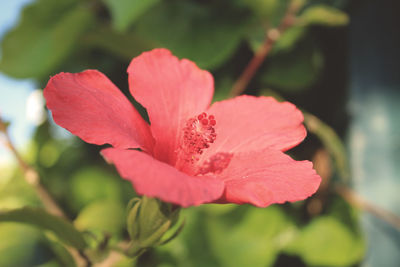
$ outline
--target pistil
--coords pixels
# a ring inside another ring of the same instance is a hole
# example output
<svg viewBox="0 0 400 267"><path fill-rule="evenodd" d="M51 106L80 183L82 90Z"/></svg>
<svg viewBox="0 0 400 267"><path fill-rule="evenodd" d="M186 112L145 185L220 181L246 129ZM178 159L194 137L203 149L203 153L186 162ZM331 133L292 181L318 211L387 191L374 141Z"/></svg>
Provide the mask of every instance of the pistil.
<svg viewBox="0 0 400 267"><path fill-rule="evenodd" d="M193 166L199 159L205 149L209 148L211 144L215 141L217 135L215 131L216 120L213 115L208 115L204 112L199 115L192 118L188 119L183 130L183 135L181 139L181 143L178 151L178 155L176 167L182 170L188 172L191 168L193 171Z"/></svg>

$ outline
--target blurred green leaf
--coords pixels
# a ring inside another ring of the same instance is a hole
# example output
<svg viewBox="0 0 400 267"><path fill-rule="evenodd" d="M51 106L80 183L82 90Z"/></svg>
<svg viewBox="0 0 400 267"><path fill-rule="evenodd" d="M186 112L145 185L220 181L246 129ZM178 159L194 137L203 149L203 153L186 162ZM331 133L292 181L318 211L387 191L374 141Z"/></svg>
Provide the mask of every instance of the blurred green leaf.
<svg viewBox="0 0 400 267"><path fill-rule="evenodd" d="M132 25L137 18L144 13L151 7L155 4L161 0L103 0L108 7L111 11L112 17L112 23L114 28L119 31L126 31L130 25Z"/></svg>
<svg viewBox="0 0 400 267"><path fill-rule="evenodd" d="M270 54L274 53L286 51L290 50L295 48L296 44L305 36L307 32L307 28L303 26L298 25L294 25L286 30L278 40L275 44Z"/></svg>
<svg viewBox="0 0 400 267"><path fill-rule="evenodd" d="M182 233L172 242L157 249L168 255L160 254L162 258L162 262L167 260L171 263L171 257L173 260L170 266L191 266L195 267L207 266L211 267L232 266L260 266L264 267L268 266L272 266L279 252L284 247L296 236L297 228L291 219L283 211L279 206L273 206L263 209L247 206L225 205L206 205L200 207L182 210L185 216L186 221L186 225Z"/></svg>
<svg viewBox="0 0 400 267"><path fill-rule="evenodd" d="M103 169L98 167L87 167L80 170L73 175L69 181L70 194L69 198L69 204L77 211L95 201L107 199L108 200L121 201L121 185L118 177L116 177L110 173Z"/></svg>
<svg viewBox="0 0 400 267"><path fill-rule="evenodd" d="M92 23L93 18L92 14L86 7L78 5L79 1L75 0L56 1L50 0L39 0L28 6L23 11L20 22L16 27L6 34L1 44L2 52L2 58L0 62L0 70L8 75L18 78L41 77L50 74L54 69L71 51L79 38L88 28Z"/></svg>
<svg viewBox="0 0 400 267"><path fill-rule="evenodd" d="M259 267L271 266L274 262L279 251L294 235L296 228L292 222L282 211L278 206L272 206L265 209L250 208L241 221L233 225L229 224L218 218L212 219L208 219L206 223L209 230L207 234L210 239L210 245L216 256L220 261L222 266L246 266Z"/></svg>
<svg viewBox="0 0 400 267"><path fill-rule="evenodd" d="M278 52L287 51L293 49L298 42L304 37L307 32L307 26L311 25L334 26L339 26L346 25L349 20L348 15L340 10L326 5L313 5L305 10L298 18L299 18L297 23L287 29L276 42L271 52L271 55ZM250 28L248 35L248 41L253 51L257 51L264 42L266 37L267 27L269 30L270 25L267 26L259 24ZM254 4L256 10L257 8L256 1L247 1L250 3ZM266 4L274 2L273 0L265 1L260 0ZM248 0L241 0L246 1Z"/></svg>
<svg viewBox="0 0 400 267"><path fill-rule="evenodd" d="M247 41L254 53L260 49L260 48L263 44L266 38L266 34L267 30L266 29L263 25L259 24L254 25L256 26L250 27L246 34L246 39Z"/></svg>
<svg viewBox="0 0 400 267"><path fill-rule="evenodd" d="M133 32L119 33L114 31L109 28L100 27L84 35L84 42L88 45L92 47L97 47L110 52L124 60L131 60L132 58L137 56L144 51L149 50L155 48L155 44L138 36Z"/></svg>
<svg viewBox="0 0 400 267"><path fill-rule="evenodd" d="M27 205L34 206L40 206L42 205L33 188L25 181L23 171L14 168L11 172L10 177L4 184L0 185L0 209L11 209L20 208ZM1 167L2 178L5 178L6 173L5 167Z"/></svg>
<svg viewBox="0 0 400 267"><path fill-rule="evenodd" d="M86 243L82 235L79 231L75 229L73 225L61 218L50 214L43 210L43 209L31 207L25 207L23 208L0 212L0 222L15 222L24 223L36 226L46 230L52 231L58 238L66 243L79 249L83 249L86 247Z"/></svg>
<svg viewBox="0 0 400 267"><path fill-rule="evenodd" d="M117 236L121 236L123 229L125 225L125 211L124 207L121 202L113 200L101 200L92 203L85 207L79 214L74 223L77 228L83 231L86 230L95 231L93 232L99 231L105 234L113 235Z"/></svg>
<svg viewBox="0 0 400 267"><path fill-rule="evenodd" d="M37 264L41 264L47 260L48 249L46 248L43 235L36 229L30 226L12 223L0 223L0 266L8 267L15 266L21 267L36 266Z"/></svg>
<svg viewBox="0 0 400 267"><path fill-rule="evenodd" d="M286 12L290 0L237 0L238 3L251 9L256 16L261 19L262 24L266 25L270 28L277 27L280 23L282 18ZM301 1L297 0L295 1Z"/></svg>
<svg viewBox="0 0 400 267"><path fill-rule="evenodd" d="M363 231L359 222L360 218L361 211L356 207L351 205L344 199L341 196L337 195L331 198L331 204L327 208L327 213L331 216L335 218L339 221L345 224L353 233L359 235L361 239Z"/></svg>
<svg viewBox="0 0 400 267"><path fill-rule="evenodd" d="M324 146L328 151L331 155L341 178L346 182L348 182L350 176L350 172L346 150L344 145L341 139L331 127L323 122L315 116L307 112L303 112L304 116L304 122L309 132L313 133L319 138Z"/></svg>
<svg viewBox="0 0 400 267"><path fill-rule="evenodd" d="M181 58L188 58L194 61L202 68L215 68L228 59L238 46L248 22L248 17L245 13L235 10L231 10L228 5L225 8L219 7L212 8L198 3L186 1L165 1L153 8L147 15L140 18L136 24L136 29L138 34L149 40L154 42L156 46L165 47L169 49L177 56Z"/></svg>
<svg viewBox="0 0 400 267"><path fill-rule="evenodd" d="M314 5L306 9L298 18L304 23L310 25L334 26L343 26L349 24L349 18L347 14L340 10L330 6L320 4L322 5Z"/></svg>
<svg viewBox="0 0 400 267"><path fill-rule="evenodd" d="M329 216L322 217L316 218L305 227L297 238L287 248L287 252L296 254L302 257L305 262L313 266L350 266L362 260L364 253L364 245L363 241L358 235L354 233L345 225L333 217Z"/></svg>
<svg viewBox="0 0 400 267"><path fill-rule="evenodd" d="M206 208L204 208L204 212L205 212L208 214L216 216L221 215L228 214L235 211L234 210L238 207L237 206L236 204L226 204L222 205L218 204L207 204Z"/></svg>
<svg viewBox="0 0 400 267"><path fill-rule="evenodd" d="M41 147L39 152L38 155L38 159L40 163L44 166L49 167L53 166L56 163L60 156L61 150L59 146L58 147L58 143L53 140L49 140Z"/></svg>
<svg viewBox="0 0 400 267"><path fill-rule="evenodd" d="M61 263L61 266L75 267L76 265L74 258L72 256L65 247L58 242L56 241L51 240L47 240L49 244L48 246L52 251L58 260L56 262L55 260L50 263L55 264L55 266L59 266Z"/></svg>
<svg viewBox="0 0 400 267"><path fill-rule="evenodd" d="M251 9L254 13L263 18L267 19L276 14L280 2L284 2L286 1L276 0L238 0L237 2Z"/></svg>
<svg viewBox="0 0 400 267"><path fill-rule="evenodd" d="M163 252L158 254L160 258L160 262L167 262L171 263L171 266L188 267L186 266L195 267L200 267L204 266L211 267L220 267L221 265L215 255L215 254L210 245L210 241L208 237L208 229L205 223L210 217L204 212L202 207L195 207L197 208L181 209L186 222L183 231L174 241L163 246L157 247L157 252Z"/></svg>
<svg viewBox="0 0 400 267"><path fill-rule="evenodd" d="M310 40L304 40L294 49L290 51L275 54L269 58L268 67L263 75L262 74L261 80L267 84L267 87L272 86L287 91L298 91L309 87L318 77L322 69L323 63L323 57L321 52L317 45Z"/></svg>
<svg viewBox="0 0 400 267"><path fill-rule="evenodd" d="M51 260L47 262L46 263L35 266L36 267L60 267L60 263L55 260ZM74 265L64 265L67 266L76 266Z"/></svg>

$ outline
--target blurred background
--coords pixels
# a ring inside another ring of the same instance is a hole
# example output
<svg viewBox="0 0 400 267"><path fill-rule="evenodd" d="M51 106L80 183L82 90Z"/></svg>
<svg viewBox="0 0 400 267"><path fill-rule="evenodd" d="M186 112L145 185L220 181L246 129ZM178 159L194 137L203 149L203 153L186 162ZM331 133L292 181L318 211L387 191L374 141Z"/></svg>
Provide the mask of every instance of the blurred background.
<svg viewBox="0 0 400 267"><path fill-rule="evenodd" d="M290 101L303 110L309 134L305 141L288 153L297 160L310 159L324 180L317 194L305 201L259 209L250 206L220 205L206 205L182 210L186 223L184 230L176 239L166 245L150 250L137 259L122 258L115 266L330 266L400 267L400 234L399 230L400 198L400 64L399 1L391 0L221 0L217 1L207 0L0 0L0 118L10 123L9 134L22 158L37 171L44 186L57 201L77 228L97 236L112 236L110 241L116 243L127 238L125 206L135 194L131 185L120 178L113 167L106 164L99 154L100 148L85 143L53 123L44 106L42 90L51 76L60 72L78 72L88 69L97 69L104 73L129 97L126 69L132 58L155 47L165 47L181 58L189 58L215 75L215 100L226 99L246 66L268 40L274 39L272 48L243 93L255 95L269 95ZM44 231L29 225L0 221L0 266L68 266L55 238ZM0 146L0 211L26 206L43 206L38 197L26 181L18 163L6 146ZM293 20L284 20L294 4ZM278 39L273 38L276 29L280 30Z"/></svg>

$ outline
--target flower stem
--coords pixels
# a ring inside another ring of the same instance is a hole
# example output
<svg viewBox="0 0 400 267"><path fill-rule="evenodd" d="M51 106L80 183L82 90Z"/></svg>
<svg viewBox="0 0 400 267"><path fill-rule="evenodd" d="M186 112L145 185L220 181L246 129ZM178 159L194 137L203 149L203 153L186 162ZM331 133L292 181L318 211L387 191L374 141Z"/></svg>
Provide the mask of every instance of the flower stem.
<svg viewBox="0 0 400 267"><path fill-rule="evenodd" d="M229 94L230 97L238 96L244 92L246 88L249 83L253 78L259 68L264 61L276 42L280 37L288 28L294 24L295 20L295 15L300 7L297 3L297 1L291 1L285 14L279 26L275 28L269 29L266 33L265 39L263 43L260 47L255 53L253 57L237 80L234 84Z"/></svg>
<svg viewBox="0 0 400 267"><path fill-rule="evenodd" d="M390 224L397 229L400 229L400 217L393 213L387 210L372 204L367 201L355 192L346 186L340 185L336 185L334 189L340 195L350 204L355 207L368 212L377 217Z"/></svg>
<svg viewBox="0 0 400 267"><path fill-rule="evenodd" d="M14 145L7 130L6 124L0 117L0 134L2 133L4 137L1 139L6 147L12 152L14 156L17 160L18 164L23 171L26 182L32 186L36 192L38 196L48 212L52 214L63 218L68 219L63 211L47 191L40 183L40 179L39 175L36 170L35 170L24 161ZM78 267L89 266L90 262L86 255L81 251L76 250L76 249L71 247L67 247L67 249L74 259Z"/></svg>
<svg viewBox="0 0 400 267"><path fill-rule="evenodd" d="M96 267L105 267L114 266L120 261L126 257L126 252L130 245L129 241L120 241L116 246L110 247L111 249L109 255L102 261L94 264L93 266Z"/></svg>
<svg viewBox="0 0 400 267"><path fill-rule="evenodd" d="M17 150L13 144L9 135L7 131L3 132L5 139L2 139L5 146L10 149L17 161L20 167L23 171L26 182L32 186L35 190L38 196L48 212L52 214L60 217L67 218L63 211L57 204L44 187L40 183L40 179L38 173L30 166L24 161Z"/></svg>

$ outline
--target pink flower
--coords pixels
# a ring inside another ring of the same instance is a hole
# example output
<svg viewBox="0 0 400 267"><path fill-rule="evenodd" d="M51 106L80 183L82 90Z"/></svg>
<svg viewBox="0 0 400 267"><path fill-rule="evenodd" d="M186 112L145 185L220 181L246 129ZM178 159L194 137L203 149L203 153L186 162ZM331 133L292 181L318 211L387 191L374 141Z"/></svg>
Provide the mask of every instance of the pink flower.
<svg viewBox="0 0 400 267"><path fill-rule="evenodd" d="M186 207L206 203L249 203L262 208L273 203L302 200L312 195L317 190L321 179L313 170L311 162L293 160L282 152L299 144L306 136L302 114L295 106L287 102L280 103L269 97L241 96L210 105L213 94L213 78L209 72L200 69L192 62L186 59L179 60L166 49L154 49L133 59L128 68L129 83L131 95L148 110L150 125L143 119L128 100L106 76L95 70L89 70L79 73L60 73L51 78L44 90L47 106L52 112L55 122L87 142L99 145L109 143L113 147L102 150L102 155L110 162L114 163L121 176L131 182L138 194L154 197Z"/></svg>

